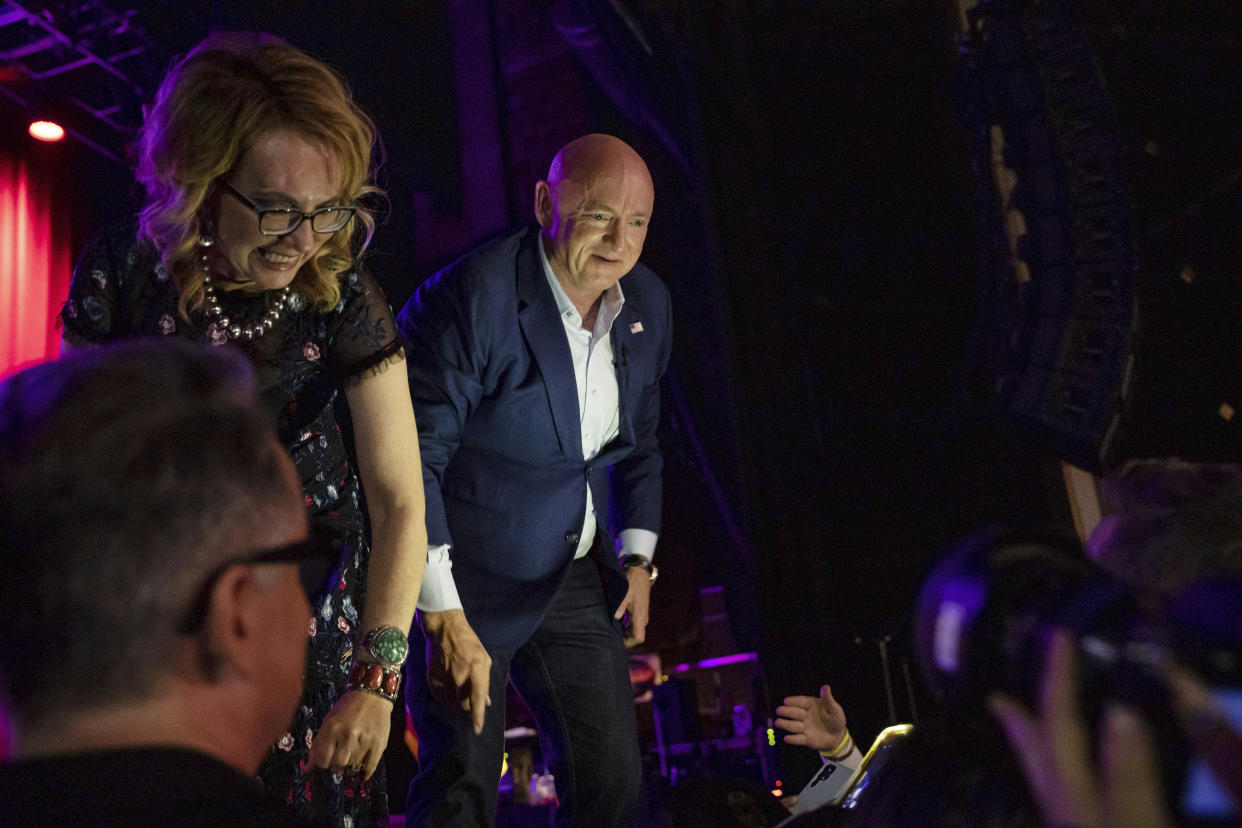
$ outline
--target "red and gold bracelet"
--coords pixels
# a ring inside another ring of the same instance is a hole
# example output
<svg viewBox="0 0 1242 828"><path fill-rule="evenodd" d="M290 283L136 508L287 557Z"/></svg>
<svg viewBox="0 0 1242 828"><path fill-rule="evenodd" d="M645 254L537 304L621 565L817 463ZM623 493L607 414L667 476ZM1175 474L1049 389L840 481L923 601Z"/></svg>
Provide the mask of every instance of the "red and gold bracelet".
<svg viewBox="0 0 1242 828"><path fill-rule="evenodd" d="M378 695L390 701L395 702L400 688L402 678L400 668L390 669L378 664L371 664L360 662L355 662L350 671L345 690L357 690Z"/></svg>

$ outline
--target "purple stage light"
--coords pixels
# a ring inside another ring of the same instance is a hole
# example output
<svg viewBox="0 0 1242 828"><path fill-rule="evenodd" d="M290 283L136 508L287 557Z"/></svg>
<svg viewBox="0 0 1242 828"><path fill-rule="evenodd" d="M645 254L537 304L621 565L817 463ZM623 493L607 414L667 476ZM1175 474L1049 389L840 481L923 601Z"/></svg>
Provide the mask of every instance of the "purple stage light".
<svg viewBox="0 0 1242 828"><path fill-rule="evenodd" d="M757 652L746 652L710 658L695 662L684 663L673 667L668 670L668 674L682 673L694 670L715 668L733 664L758 661Z"/></svg>

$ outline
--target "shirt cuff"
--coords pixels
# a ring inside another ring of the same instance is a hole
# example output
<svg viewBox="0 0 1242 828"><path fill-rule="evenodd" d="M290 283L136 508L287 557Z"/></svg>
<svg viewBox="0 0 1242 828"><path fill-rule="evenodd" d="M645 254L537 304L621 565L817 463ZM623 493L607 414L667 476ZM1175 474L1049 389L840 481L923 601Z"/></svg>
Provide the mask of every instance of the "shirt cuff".
<svg viewBox="0 0 1242 828"><path fill-rule="evenodd" d="M638 528L623 529L619 534L621 545L619 556L624 557L625 555L636 554L645 558L650 562L653 558L655 549L658 538L658 534L650 530Z"/></svg>
<svg viewBox="0 0 1242 828"><path fill-rule="evenodd" d="M451 571L452 564L449 552L449 545L442 544L428 548L428 556L420 592L416 606L420 612L439 612L463 608Z"/></svg>

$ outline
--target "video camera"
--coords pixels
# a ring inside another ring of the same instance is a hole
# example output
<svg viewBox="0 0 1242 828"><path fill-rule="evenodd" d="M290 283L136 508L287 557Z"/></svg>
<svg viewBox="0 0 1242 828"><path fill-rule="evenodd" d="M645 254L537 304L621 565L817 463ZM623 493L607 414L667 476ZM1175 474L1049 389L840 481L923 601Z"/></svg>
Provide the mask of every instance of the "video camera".
<svg viewBox="0 0 1242 828"><path fill-rule="evenodd" d="M1037 709L1046 647L1054 628L1070 629L1079 643L1079 705L1093 733L1106 703L1112 699L1140 707L1162 749L1167 797L1185 815L1228 816L1237 806L1190 794L1197 776L1167 695L1161 671L1171 659L1194 672L1226 698L1242 699L1242 578L1216 578L1195 582L1159 607L1144 606L1133 591L1088 559L1075 539L1052 535L1008 533L994 530L981 533L956 546L933 568L920 593L915 612L914 649L924 679L949 711L984 712L987 696L1001 691Z"/></svg>

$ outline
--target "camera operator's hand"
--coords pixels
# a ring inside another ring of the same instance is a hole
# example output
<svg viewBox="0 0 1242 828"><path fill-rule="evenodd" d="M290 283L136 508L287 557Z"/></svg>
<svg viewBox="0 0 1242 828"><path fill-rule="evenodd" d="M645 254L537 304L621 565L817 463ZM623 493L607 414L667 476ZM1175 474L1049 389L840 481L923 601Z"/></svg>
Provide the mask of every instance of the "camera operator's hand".
<svg viewBox="0 0 1242 828"><path fill-rule="evenodd" d="M1133 708L1109 703L1101 721L1099 768L1092 766L1089 734L1079 711L1076 642L1068 632L1058 630L1050 643L1040 690L1040 710L1036 716L1012 698L997 693L989 701L990 708L1002 726L1023 767L1047 824L1091 827L1160 828L1173 825L1163 802L1163 788L1156 752L1147 725Z"/></svg>

